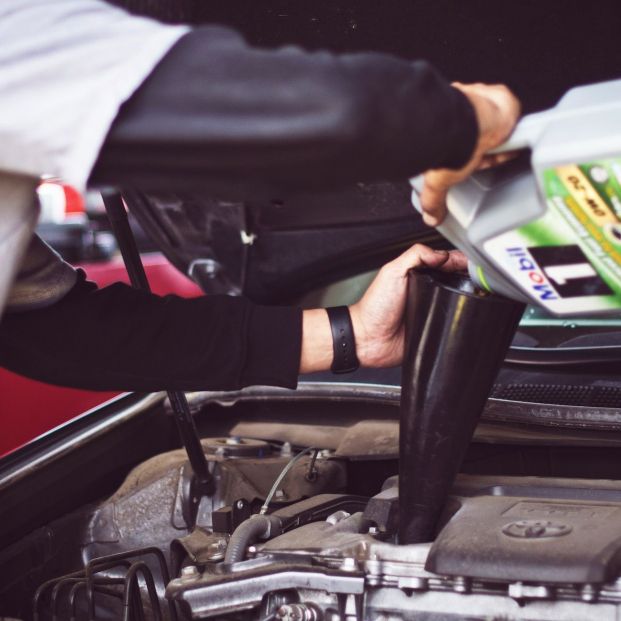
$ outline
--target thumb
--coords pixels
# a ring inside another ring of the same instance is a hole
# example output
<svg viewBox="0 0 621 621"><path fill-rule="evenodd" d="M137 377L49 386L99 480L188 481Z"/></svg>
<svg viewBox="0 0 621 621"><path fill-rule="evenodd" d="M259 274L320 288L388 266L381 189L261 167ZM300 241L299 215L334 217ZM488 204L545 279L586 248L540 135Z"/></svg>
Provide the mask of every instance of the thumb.
<svg viewBox="0 0 621 621"><path fill-rule="evenodd" d="M449 255L448 251L442 250L435 250L427 246L420 244L415 244L409 248L393 261L393 265L397 264L399 273L404 274L412 268L423 267L439 268L449 259Z"/></svg>
<svg viewBox="0 0 621 621"><path fill-rule="evenodd" d="M424 184L420 199L423 212L423 219L426 225L434 227L437 226L444 220L446 213L446 200L449 187L454 174L446 170L433 170L425 174L424 179Z"/></svg>

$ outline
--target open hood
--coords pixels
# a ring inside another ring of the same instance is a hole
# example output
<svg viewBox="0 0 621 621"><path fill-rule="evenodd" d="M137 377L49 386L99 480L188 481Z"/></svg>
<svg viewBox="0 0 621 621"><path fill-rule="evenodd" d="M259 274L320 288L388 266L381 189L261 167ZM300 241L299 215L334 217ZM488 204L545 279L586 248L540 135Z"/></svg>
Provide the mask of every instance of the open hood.
<svg viewBox="0 0 621 621"><path fill-rule="evenodd" d="M193 278L207 294L244 295L262 304L349 304L360 291L360 283L351 278L375 270L410 244L420 242L444 248L448 243L434 230L426 227L411 205L407 184L361 184L341 191L260 202L236 203L219 201L196 195L124 193L130 211L176 267ZM492 408L490 419L548 426L614 428L619 423L610 413L621 406L621 391L614 369L621 357L621 320L614 318L555 319L532 307L526 313L490 396L518 405ZM400 385L400 370L361 370L342 380L394 385ZM329 373L316 379L335 380Z"/></svg>
<svg viewBox="0 0 621 621"><path fill-rule="evenodd" d="M377 268L415 241L443 244L442 236L424 225L410 204L408 184L386 184L361 184L331 193L305 195L254 203L224 202L197 195L148 195L135 192L123 193L130 211L176 267L194 279L206 293L244 294L259 303L291 303L310 291L339 280Z"/></svg>

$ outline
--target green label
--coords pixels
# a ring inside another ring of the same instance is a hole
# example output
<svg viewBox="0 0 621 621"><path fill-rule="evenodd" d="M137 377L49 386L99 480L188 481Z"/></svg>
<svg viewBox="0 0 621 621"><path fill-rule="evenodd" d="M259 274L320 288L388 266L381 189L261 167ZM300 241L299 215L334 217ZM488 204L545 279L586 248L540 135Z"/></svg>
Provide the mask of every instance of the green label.
<svg viewBox="0 0 621 621"><path fill-rule="evenodd" d="M621 157L573 165L567 165L545 170L541 181L548 208L546 215L531 223L486 242L485 249L515 283L520 286L534 302L557 314L576 314L606 312L619 312L621 308Z"/></svg>

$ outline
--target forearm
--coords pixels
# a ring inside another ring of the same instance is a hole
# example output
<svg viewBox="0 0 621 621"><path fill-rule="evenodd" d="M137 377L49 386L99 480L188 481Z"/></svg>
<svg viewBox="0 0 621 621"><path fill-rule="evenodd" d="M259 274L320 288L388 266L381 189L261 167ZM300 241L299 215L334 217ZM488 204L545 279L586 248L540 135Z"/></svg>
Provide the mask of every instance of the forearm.
<svg viewBox="0 0 621 621"><path fill-rule="evenodd" d="M461 166L471 154L477 133L476 120L468 100L425 63L411 63L383 54L334 55L324 52L309 53L293 47L267 51L251 48L229 30L202 27L181 39L121 110L107 138L91 177L93 183L111 182L157 189L178 180L238 193L244 189L303 189L327 187L348 182L403 179L429 168Z"/></svg>
<svg viewBox="0 0 621 621"><path fill-rule="evenodd" d="M320 371L328 370L332 363L333 353L331 332L327 312L323 309L304 310L303 317L302 342L300 364L300 373L305 374Z"/></svg>
<svg viewBox="0 0 621 621"><path fill-rule="evenodd" d="M0 364L14 371L49 383L95 390L226 390L256 384L296 387L299 366L302 328L301 311L294 308L257 306L241 298L212 296L190 300L169 296L162 298L119 284L99 290L86 283L79 283L63 300L45 309L5 315L0 324Z"/></svg>
<svg viewBox="0 0 621 621"><path fill-rule="evenodd" d="M55 384L95 390L234 390L249 385L296 386L298 374L329 370L333 360L332 333L326 310L257 306L240 297L210 296L190 300L172 296L160 297L119 284L97 290L94 284L81 280L63 299L49 307L20 313L6 313L0 324L0 365L30 377ZM438 251L416 244L382 268L360 301L349 308L358 361L363 367L387 367L400 365L403 355L404 313L409 270L422 266L450 271L466 270L467 262L462 253Z"/></svg>
<svg viewBox="0 0 621 621"><path fill-rule="evenodd" d="M293 308L256 306L241 298L214 296L191 300L168 296L164 298L137 291L120 284L98 291L84 283L80 283L65 299L50 307L28 312L7 314L0 325L0 364L24 375L50 383L93 390L224 390L259 384L295 387L298 374L330 370L334 353L330 325L325 309L298 310ZM366 363L366 350L359 337L356 342L361 365Z"/></svg>

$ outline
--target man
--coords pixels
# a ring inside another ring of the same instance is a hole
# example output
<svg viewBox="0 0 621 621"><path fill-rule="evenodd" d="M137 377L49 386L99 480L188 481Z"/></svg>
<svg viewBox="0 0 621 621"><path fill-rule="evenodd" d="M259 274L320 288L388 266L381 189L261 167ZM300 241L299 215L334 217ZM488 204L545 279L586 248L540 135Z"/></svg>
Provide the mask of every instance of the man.
<svg viewBox="0 0 621 621"><path fill-rule="evenodd" d="M355 181L400 180L431 168L422 200L428 223L440 223L446 189L484 162L484 154L507 138L519 114L519 104L504 86L449 85L425 62L411 63L381 54L330 55L291 48L269 51L249 48L237 34L223 28L170 26L129 15L98 0L5 0L0 10L0 162L6 211L33 220L29 200L35 178L49 172L83 190L86 184L133 186L155 189L195 186L216 194L242 196L328 188ZM243 299L213 296L199 301L157 298L116 285L99 292L36 240L31 244L0 330L0 363L25 374L56 383L95 389L160 389L235 388L254 383L294 386L298 373L331 368L334 363L331 324L325 311L259 307ZM368 366L393 366L401 361L403 304L407 269L421 264L453 270L463 265L463 258L416 247L383 269L361 302L351 309L352 334L361 364ZM17 243L14 228L6 225L4 245L14 244L5 289L27 244L28 228L23 226Z"/></svg>

